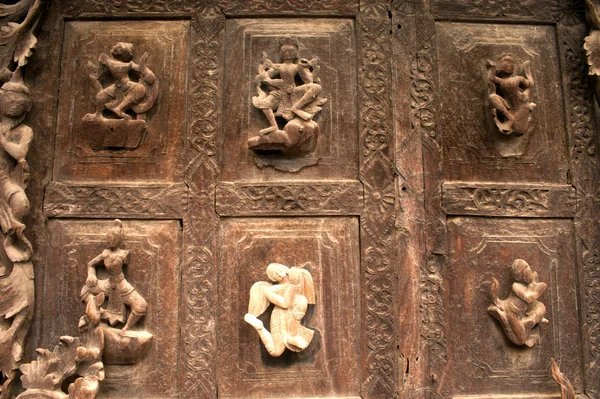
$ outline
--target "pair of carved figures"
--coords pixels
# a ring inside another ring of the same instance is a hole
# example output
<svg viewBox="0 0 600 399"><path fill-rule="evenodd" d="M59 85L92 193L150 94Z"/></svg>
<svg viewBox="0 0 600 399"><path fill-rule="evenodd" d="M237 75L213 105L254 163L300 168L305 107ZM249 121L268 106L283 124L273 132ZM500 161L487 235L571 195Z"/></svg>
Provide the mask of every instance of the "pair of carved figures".
<svg viewBox="0 0 600 399"><path fill-rule="evenodd" d="M547 284L539 281L538 273L533 271L527 262L521 259L516 259L510 267L513 281L510 294L506 299L499 299L498 294L500 284L496 278L492 278L490 286L490 295L492 303L488 308L488 312L499 321L508 339L516 345L532 347L541 341L535 327L540 323L545 325L549 321L545 318L546 306L537 299L547 290Z"/></svg>
<svg viewBox="0 0 600 399"><path fill-rule="evenodd" d="M309 271L305 269L309 264L299 267L289 267L276 263L270 263L267 268L267 276L274 283L261 281L254 284L250 291L250 298L248 312L243 319L256 330L268 353L272 356L277 357L283 354L286 348L294 352L299 352L307 348L313 339L314 331L302 325L302 321L307 311L309 305L315 304L316 300L314 285L312 277ZM258 317L266 311L272 303L273 307L270 317L270 331L267 330L263 323Z"/></svg>
<svg viewBox="0 0 600 399"><path fill-rule="evenodd" d="M100 383L104 378L104 364L133 364L142 359L150 347L152 335L145 331L130 331L146 313L147 303L131 284L125 278L122 268L129 263L130 252L120 247L124 238L121 221L115 220L107 235L108 247L88 263L86 284L81 291L82 301L86 304L85 313L79 321L80 337L63 336L53 352L39 348L37 360L21 366L23 387L27 390L16 399L63 399L94 399L100 390ZM96 269L100 267L104 267L108 275L107 279L97 279ZM64 382L74 378L73 382L68 385L67 392L63 391ZM116 324L123 326L119 329L113 328Z"/></svg>
<svg viewBox="0 0 600 399"><path fill-rule="evenodd" d="M158 96L158 82L155 75L145 64L149 54L143 53L139 64L133 62L134 56L133 43L118 42L111 50L110 55L102 53L98 59L98 66L88 61L89 77L93 94L93 102L96 108L95 113L86 114L82 121L86 137L92 149L96 150L124 148L130 150L138 148L143 141L147 132L147 113L153 106ZM102 86L105 81L111 83L106 87Z"/></svg>

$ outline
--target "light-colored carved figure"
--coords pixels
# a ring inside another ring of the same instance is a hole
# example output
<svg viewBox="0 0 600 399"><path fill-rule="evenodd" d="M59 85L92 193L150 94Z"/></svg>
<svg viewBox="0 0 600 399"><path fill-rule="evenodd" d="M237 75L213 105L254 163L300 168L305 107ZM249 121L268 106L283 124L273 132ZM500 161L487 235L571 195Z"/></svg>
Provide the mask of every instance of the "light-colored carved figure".
<svg viewBox="0 0 600 399"><path fill-rule="evenodd" d="M90 81L94 95L95 113L85 115L83 119L84 128L93 128L95 132L101 135L102 142L98 141L92 144L92 148L96 149L105 148L118 148L135 149L140 145L147 128L146 119L146 114L154 104L158 95L158 82L155 75L146 65L148 54L144 52L139 64L134 62L133 44L129 43L119 42L111 50L110 56L103 53L99 57L99 64L88 63ZM109 79L113 83L104 88L102 84L103 79ZM114 118L106 118L104 110L109 110Z"/></svg>
<svg viewBox="0 0 600 399"><path fill-rule="evenodd" d="M583 46L587 57L588 69L588 75L590 76L594 89L594 94L599 105L600 103L600 29L600 2L597 0L585 0L587 19L589 23L589 35L585 38Z"/></svg>
<svg viewBox="0 0 600 399"><path fill-rule="evenodd" d="M303 155L314 151L319 133L319 126L313 119L328 99L320 96L322 89L318 75L319 70L318 59L299 59L298 41L288 36L280 41L280 49L281 63L274 63L265 52L255 78L257 94L252 100L254 106L263 111L269 123L269 127L261 130L258 135L249 139L248 144L249 148L258 151L279 151L287 155ZM280 117L286 122L281 129L276 118Z"/></svg>
<svg viewBox="0 0 600 399"><path fill-rule="evenodd" d="M88 274L85 285L82 290L81 295L84 302L93 301L94 295L103 294L108 298L108 307L101 311L103 320L108 320L112 326L118 323L126 323L120 331L125 332L135 325L146 313L147 305L145 300L125 278L122 268L129 263L130 251L119 248L124 238L121 220L116 219L112 228L108 231L106 236L109 247L88 263ZM109 274L108 279L98 280L95 269L99 266L104 266ZM126 306L130 308L129 314L125 320L127 311Z"/></svg>
<svg viewBox="0 0 600 399"><path fill-rule="evenodd" d="M306 313L309 304L315 304L315 294L312 276L305 268L289 267L276 263L271 263L267 268L267 276L273 283L260 281L254 284L250 291L250 298L248 312L243 319L256 329L262 342L270 355L276 357L282 355L286 348L295 352L299 352L307 348L313 337L314 331L302 325L302 320ZM267 310L270 304L274 305L270 320L270 331L268 331L258 317Z"/></svg>
<svg viewBox="0 0 600 399"><path fill-rule="evenodd" d="M529 62L525 61L517 72L515 68L515 62L510 54L504 54L498 62L487 60L486 65L488 72L488 100L492 108L495 123L500 133L507 135L521 136L532 131L534 127L532 112L537 105L531 101L531 89L534 84Z"/></svg>
<svg viewBox="0 0 600 399"><path fill-rule="evenodd" d="M490 290L490 296L493 303L488 308L488 312L499 321L510 341L519 346L525 345L531 347L538 343L540 338L538 333L532 330L540 323L547 325L548 321L545 317L547 307L537 299L547 290L547 284L539 281L538 273L532 270L527 262L521 259L516 259L510 267L513 281L511 292L505 300L498 297L499 283L496 278L492 278Z"/></svg>

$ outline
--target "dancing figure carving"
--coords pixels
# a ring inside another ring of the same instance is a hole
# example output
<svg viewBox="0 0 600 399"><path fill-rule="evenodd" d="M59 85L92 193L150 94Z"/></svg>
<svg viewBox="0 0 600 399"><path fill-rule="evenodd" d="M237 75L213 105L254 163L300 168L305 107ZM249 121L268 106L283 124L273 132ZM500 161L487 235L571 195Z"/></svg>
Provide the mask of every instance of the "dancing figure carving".
<svg viewBox="0 0 600 399"><path fill-rule="evenodd" d="M252 98L253 105L264 113L269 123L269 127L260 130L257 136L248 139L248 147L258 153L278 152L284 155L292 155L297 156L309 154L315 150L319 133L319 125L313 119L328 99L320 96L322 89L318 75L320 68L317 57L310 60L303 58L299 59L298 41L287 36L280 41L280 49L281 63L275 63L264 53L255 78L257 95ZM283 126L278 123L277 117L281 118Z"/></svg>
<svg viewBox="0 0 600 399"><path fill-rule="evenodd" d="M144 53L140 60L140 65L134 62L133 44L129 43L119 42L111 50L111 55L100 54L98 66L88 62L89 76L94 96L95 113L86 114L83 119L84 128L90 130L86 133L92 149L97 150L111 148L123 148L132 150L140 146L145 136L147 129L146 114L154 104L158 95L158 82L155 75L146 65L148 54ZM103 87L102 83L105 79L113 82L109 86ZM104 114L108 111L109 118Z"/></svg>
<svg viewBox="0 0 600 399"><path fill-rule="evenodd" d="M490 292L490 296L493 303L488 307L488 312L499 321L510 341L519 346L525 345L531 348L539 342L540 338L538 333L533 330L540 323L547 325L548 321L545 317L547 307L537 299L547 290L547 284L539 281L538 273L532 270L527 262L517 258L510 267L512 276L514 281L509 296L505 299L498 298L499 283L496 278L492 278Z"/></svg>
<svg viewBox="0 0 600 399"><path fill-rule="evenodd" d="M276 263L271 263L267 268L267 276L273 283L261 281L254 284L250 291L250 298L248 312L243 319L257 330L260 338L269 354L274 357L282 355L286 348L294 352L299 352L307 348L313 337L314 331L302 325L302 320L306 313L309 304L315 304L315 293L312 275L304 268L307 264L300 268L296 267L289 267ZM258 317L267 310L270 304L274 305L270 320L270 331L268 331Z"/></svg>
<svg viewBox="0 0 600 399"><path fill-rule="evenodd" d="M521 136L532 131L534 127L532 112L537 105L531 101L531 89L534 84L529 62L522 63L519 70L515 70L515 62L510 54L504 54L498 63L487 59L486 66L488 73L488 99L491 106L495 123L500 133L507 135Z"/></svg>

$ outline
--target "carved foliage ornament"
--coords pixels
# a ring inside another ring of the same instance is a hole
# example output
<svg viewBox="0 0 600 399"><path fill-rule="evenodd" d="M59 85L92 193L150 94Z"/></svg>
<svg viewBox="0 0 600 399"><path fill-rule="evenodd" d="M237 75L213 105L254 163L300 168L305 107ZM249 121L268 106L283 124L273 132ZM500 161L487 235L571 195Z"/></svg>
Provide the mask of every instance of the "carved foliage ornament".
<svg viewBox="0 0 600 399"><path fill-rule="evenodd" d="M489 60L485 63L488 73L488 100L491 107L494 120L499 132L504 135L511 135L520 136L532 131L534 127L532 114L536 104L531 101L531 89L534 84L529 62L525 62L515 69L515 62L510 54L504 54L497 63Z"/></svg>
<svg viewBox="0 0 600 399"><path fill-rule="evenodd" d="M252 98L252 105L263 112L270 126L260 130L257 135L248 140L248 147L258 153L280 153L284 155L300 156L310 154L315 150L319 134L319 124L312 119L321 111L327 99L321 96L322 88L318 74L320 68L318 58L309 59L299 58L298 50L299 45L297 40L290 37L286 37L280 40L280 51L281 63L275 63L264 53L255 78L256 90L257 95Z"/></svg>
<svg viewBox="0 0 600 399"><path fill-rule="evenodd" d="M316 299L313 280L309 271L304 268L310 264L306 264L301 267L289 267L272 262L267 268L267 275L273 283L261 281L254 284L250 291L250 298L248 312L243 319L256 329L262 342L270 355L274 357L281 356L286 348L294 352L299 352L307 348L311 342L314 335L314 331L302 325L302 320L307 312L308 306L316 304ZM257 318L266 311L270 304L274 305L270 319L270 332L265 328L262 321Z"/></svg>
<svg viewBox="0 0 600 399"><path fill-rule="evenodd" d="M149 54L143 53L139 64L133 62L134 56L133 44L129 43L119 42L111 49L110 56L103 53L98 58L99 62L97 66L88 61L89 76L95 109L95 113L86 114L82 120L86 138L93 150L120 148L131 150L138 148L141 144L147 132L147 112L153 107L158 95L158 82L155 75L145 64ZM102 86L105 81L111 82L107 87Z"/></svg>
<svg viewBox="0 0 600 399"><path fill-rule="evenodd" d="M150 347L153 335L145 331L130 331L131 327L135 326L145 314L147 306L146 302L130 283L126 279L123 273L123 266L129 262L129 251L120 248L124 236L121 221L117 219L107 234L108 248L88 263L86 284L81 291L81 297L86 306L85 314L79 321L80 337L63 336L53 351L39 348L37 360L21 366L23 386L26 390L16 399L95 399L99 391L99 382L104 381L104 364L133 364L141 360ZM108 275L108 279L97 279L96 268L104 265ZM68 384L65 391L65 382L74 376L78 377L72 383ZM110 327L116 324L124 325L120 330Z"/></svg>
<svg viewBox="0 0 600 399"><path fill-rule="evenodd" d="M500 322L506 335L510 341L519 346L525 345L531 347L540 342L539 333L534 330L539 323L546 324L549 322L545 317L547 307L537 299L547 290L547 284L539 281L538 273L532 270L527 262L517 258L510 267L513 280L510 295L505 299L498 298L499 282L495 277L491 279L490 296L493 303L488 308L488 312Z"/></svg>
<svg viewBox="0 0 600 399"><path fill-rule="evenodd" d="M14 396L17 372L24 352L24 345L32 320L34 299L33 266L30 260L33 252L32 246L24 234L25 227L24 220L30 210L30 204L25 192L29 178L29 166L26 159L33 137L33 130L23 122L32 105L29 90L23 82L23 70L36 45L37 40L32 32L36 27L45 2L41 0L22 0L0 5L0 85L0 182L0 239L2 243L0 258L0 317L5 319L0 330L0 370L3 377L0 389L0 398L10 398Z"/></svg>

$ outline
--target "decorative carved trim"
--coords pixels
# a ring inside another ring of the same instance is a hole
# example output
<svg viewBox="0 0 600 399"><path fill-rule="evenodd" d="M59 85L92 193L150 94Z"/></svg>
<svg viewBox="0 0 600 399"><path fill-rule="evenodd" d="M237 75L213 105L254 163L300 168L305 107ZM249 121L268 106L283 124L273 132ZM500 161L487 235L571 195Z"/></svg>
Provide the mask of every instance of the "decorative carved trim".
<svg viewBox="0 0 600 399"><path fill-rule="evenodd" d="M434 92L432 56L431 53L431 45L426 43L418 49L416 58L411 67L411 81L412 85L411 92L411 111L413 128L418 130L431 137L435 137L436 133L435 129L435 125L433 101L435 96Z"/></svg>
<svg viewBox="0 0 600 399"><path fill-rule="evenodd" d="M185 399L198 398L217 398L216 367L216 338L215 334L217 299L217 244L218 216L214 209L214 195L219 173L219 168L216 160L218 135L221 124L221 97L223 58L223 43L225 17L221 12L215 0L198 0L197 15L193 23L190 76L188 91L189 129L187 133L185 180L189 187L188 213L184 219L181 319L185 321L181 330L181 340L183 347L181 357L183 386L180 397Z"/></svg>
<svg viewBox="0 0 600 399"><path fill-rule="evenodd" d="M548 23L556 21L558 10L558 5L562 2L571 0L552 0L548 1L532 0L505 0L501 1L479 0L432 0L431 8L434 15L445 19L464 20L478 18L498 20L548 22Z"/></svg>
<svg viewBox="0 0 600 399"><path fill-rule="evenodd" d="M383 0L362 1L357 19L359 84L360 114L359 118L360 144L360 177L365 189L365 211L361 220L361 242L363 271L363 303L365 307L363 330L363 374L364 378L361 390L363 398L392 398L398 394L398 355L396 351L398 329L395 314L397 298L397 264L394 259L395 249L395 182L393 158L394 150L392 126L391 85L392 80L390 64L391 60L391 2Z"/></svg>
<svg viewBox="0 0 600 399"><path fill-rule="evenodd" d="M363 188L361 183L356 181L342 181L338 182L316 183L311 182L281 183L219 183L216 190L216 210L222 216L278 215L325 215L334 214L357 215L362 212L363 204Z"/></svg>
<svg viewBox="0 0 600 399"><path fill-rule="evenodd" d="M578 207L575 219L578 269L581 273L581 293L583 301L583 319L585 390L589 397L600 397L600 331L600 222L600 201L597 195L600 176L599 163L599 153L596 140L597 128L593 116L593 98L587 74L586 61L583 45L587 29L583 23L570 24L563 18L557 25L559 49L561 53L563 72L563 86L565 93L565 109L569 110L569 122L567 126L569 137L571 161L571 174L578 198Z"/></svg>
<svg viewBox="0 0 600 399"><path fill-rule="evenodd" d="M221 0L221 6L224 13L228 16L244 16L255 15L257 16L290 14L296 16L303 14L307 14L311 16L321 15L338 16L353 16L357 14L358 10L358 0Z"/></svg>
<svg viewBox="0 0 600 399"><path fill-rule="evenodd" d="M92 185L70 185L58 182L51 182L46 186L44 200L44 210L47 216L54 217L112 217L163 218L168 217L175 218L182 217L187 208L187 186L182 183L165 186L148 186L130 185L126 186Z"/></svg>
<svg viewBox="0 0 600 399"><path fill-rule="evenodd" d="M506 216L506 217L521 216L552 217L573 217L576 212L576 205L577 201L574 187L567 185L527 185L495 184L443 183L443 206L446 214L459 215Z"/></svg>
<svg viewBox="0 0 600 399"><path fill-rule="evenodd" d="M77 0L67 0L61 2L60 11L61 15L68 18L74 18L88 14L119 14L162 13L189 13L193 11L196 0L124 0L119 1L109 0L87 0L83 1Z"/></svg>

